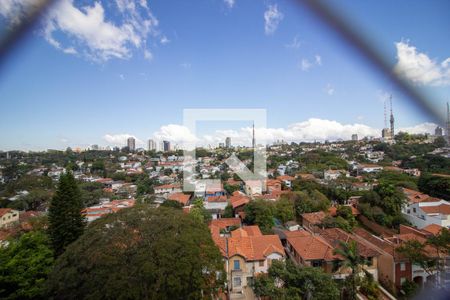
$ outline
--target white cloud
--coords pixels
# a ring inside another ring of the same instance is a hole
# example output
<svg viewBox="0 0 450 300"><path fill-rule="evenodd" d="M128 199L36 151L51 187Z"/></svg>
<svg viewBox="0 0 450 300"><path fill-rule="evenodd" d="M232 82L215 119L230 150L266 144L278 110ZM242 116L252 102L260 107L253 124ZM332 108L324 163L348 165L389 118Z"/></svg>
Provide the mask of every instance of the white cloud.
<svg viewBox="0 0 450 300"><path fill-rule="evenodd" d="M394 71L401 76L410 80L416 84L437 86L444 85L450 85L450 57L440 63L432 59L426 54L418 51L416 47L412 45L410 45L408 41L401 41L396 43L395 43L397 51L397 63L394 68Z"/></svg>
<svg viewBox="0 0 450 300"><path fill-rule="evenodd" d="M331 84L327 84L326 89L326 93L330 96L334 95L335 91L334 87Z"/></svg>
<svg viewBox="0 0 450 300"><path fill-rule="evenodd" d="M269 5L268 4L267 9L264 13L265 29L265 33L266 35L270 35L274 33L276 31L279 24L285 16L278 10L278 6L275 4L273 5Z"/></svg>
<svg viewBox="0 0 450 300"><path fill-rule="evenodd" d="M103 136L103 140L105 140L106 141L108 145L115 146L125 146L127 143L127 139L130 137L134 137L136 140L136 144L138 145L142 145L144 144L143 141L130 134L107 134Z"/></svg>
<svg viewBox="0 0 450 300"><path fill-rule="evenodd" d="M315 55L315 61L317 65L321 66L322 64L322 59L320 55Z"/></svg>
<svg viewBox="0 0 450 300"><path fill-rule="evenodd" d="M291 43L290 44L286 44L285 47L288 48L295 49L299 49L301 45L301 42L297 34L293 39Z"/></svg>
<svg viewBox="0 0 450 300"><path fill-rule="evenodd" d="M307 71L312 67L312 63L307 59L302 59L300 63L300 67L303 71Z"/></svg>
<svg viewBox="0 0 450 300"><path fill-rule="evenodd" d="M316 66L321 66L322 64L322 59L320 55L315 55L314 58L314 60L311 60L304 58L300 61L299 66L302 70L303 71L307 71Z"/></svg>
<svg viewBox="0 0 450 300"><path fill-rule="evenodd" d="M282 139L286 141L305 141L324 140L351 139L351 135L356 133L360 136L380 136L380 130L372 128L363 124L342 124L335 121L313 118L306 121L292 124L285 128L255 128L255 132L257 140L263 140L269 143ZM236 145L250 145L252 137L252 127L244 127L234 130L219 130L200 136L196 136L185 127L181 125L171 124L163 126L153 135L156 140L168 140L172 142L181 144L184 142L190 143L194 142L200 146L215 145L224 141L226 137L231 137L232 143Z"/></svg>
<svg viewBox="0 0 450 300"><path fill-rule="evenodd" d="M162 36L160 40L160 43L163 45L165 45L169 43L170 41L166 36Z"/></svg>
<svg viewBox="0 0 450 300"><path fill-rule="evenodd" d="M234 7L235 3L235 0L224 0L224 2L229 9L230 7L230 9Z"/></svg>
<svg viewBox="0 0 450 300"><path fill-rule="evenodd" d="M67 54L76 54L78 53L76 49L72 47L68 47L68 48L63 49L63 52Z"/></svg>
<svg viewBox="0 0 450 300"><path fill-rule="evenodd" d="M437 125L429 122L424 122L426 123L419 124L414 126L401 128L398 129L398 132L407 132L411 134L415 134L434 133L435 128L439 125Z"/></svg>
<svg viewBox="0 0 450 300"><path fill-rule="evenodd" d="M380 137L381 133L380 129L371 127L361 123L345 124L336 121L316 118L311 118L305 121L294 123L284 128L255 128L255 133L257 141L263 141L270 143L280 140L284 140L288 142L336 140L350 140L353 133L361 137L369 136L376 137ZM228 129L224 130L218 130L199 136L194 135L188 128L177 124L169 124L162 127L153 134L153 138L157 141L167 140L175 144L191 143L195 143L199 146L216 146L220 143L224 142L226 137L230 137L233 145L251 145L252 135L252 127L244 127L233 130ZM434 128L438 125L431 123L425 123L414 126L397 129L399 131L414 133L434 132ZM129 135L118 135L117 140L125 141ZM358 117L360 121L364 117Z"/></svg>
<svg viewBox="0 0 450 300"><path fill-rule="evenodd" d="M186 69L190 69L191 68L191 64L186 62L185 63L181 63L180 66L181 67Z"/></svg>
<svg viewBox="0 0 450 300"><path fill-rule="evenodd" d="M122 80L126 79L125 78L124 74L119 74L119 78Z"/></svg>
<svg viewBox="0 0 450 300"><path fill-rule="evenodd" d="M114 58L126 59L132 57L133 51L137 49L146 50L149 37L158 37L162 34L158 31L158 21L147 6L147 2L143 0L116 0L107 6L98 1L90 4L75 4L75 0L60 0L47 13L43 21L44 27L42 31L45 38L52 46L68 54L81 54L88 59L99 62L105 61ZM19 21L24 15L28 4L35 5L40 1L32 0L0 0L0 14L12 23ZM161 38L161 41L168 42L167 38ZM104 8L108 7L108 16ZM109 14L114 15L114 22Z"/></svg>
<svg viewBox="0 0 450 300"><path fill-rule="evenodd" d="M170 124L161 127L158 131L153 134L154 138L159 141L166 140L177 143L192 143L198 141L197 137L192 133L190 131L187 127L180 125L174 124Z"/></svg>
<svg viewBox="0 0 450 300"><path fill-rule="evenodd" d="M145 51L144 49L144 58L150 61L153 59L153 55L150 51L146 49Z"/></svg>

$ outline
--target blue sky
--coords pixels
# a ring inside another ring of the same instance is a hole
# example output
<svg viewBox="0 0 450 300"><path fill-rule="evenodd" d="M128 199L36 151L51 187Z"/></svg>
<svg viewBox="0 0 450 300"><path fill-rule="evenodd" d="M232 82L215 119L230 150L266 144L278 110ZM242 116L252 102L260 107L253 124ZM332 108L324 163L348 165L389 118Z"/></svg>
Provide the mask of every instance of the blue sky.
<svg viewBox="0 0 450 300"><path fill-rule="evenodd" d="M393 93L397 127L416 131L432 129L429 119L424 116L386 80L373 70L350 48L294 1L207 0L189 1L176 0L134 1L78 1L62 0L14 51L0 72L1 126L0 149L40 149L85 146L93 144L108 145L123 145L127 135L133 135L143 142L152 136L177 141L182 135L183 108L267 108L267 124L272 135L314 138L350 138L351 132L378 133L383 126L383 100L387 94ZM359 28L392 63L419 88L426 91L435 105L443 108L450 97L450 3L446 1L335 1L327 1ZM17 1L5 0L0 3L0 20L8 27L22 7ZM211 134L211 129L204 125L199 134ZM247 132L234 124L230 128L238 132ZM224 138L219 135L212 143Z"/></svg>

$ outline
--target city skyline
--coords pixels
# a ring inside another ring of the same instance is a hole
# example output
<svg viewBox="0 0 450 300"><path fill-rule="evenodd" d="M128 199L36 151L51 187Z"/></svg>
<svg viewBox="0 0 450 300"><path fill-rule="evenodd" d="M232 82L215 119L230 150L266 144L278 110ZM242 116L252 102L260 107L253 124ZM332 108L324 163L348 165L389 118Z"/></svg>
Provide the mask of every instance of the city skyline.
<svg viewBox="0 0 450 300"><path fill-rule="evenodd" d="M108 145L124 145L128 136L134 136L138 146L145 146L147 139L161 137L175 142L187 132L181 127L183 108L262 108L267 110L269 133L281 135L273 139L314 140L351 139L351 134L379 136L383 126L383 102L393 95L397 131L409 129L413 132L433 132L436 125L419 111L390 83L371 69L346 45L337 39L306 12L289 1L198 1L192 4L177 0L169 5L163 1L99 1L95 3L64 0L55 12L50 12L10 58L0 74L0 96L2 100L2 111L0 141L0 150L44 150L48 148L63 149L69 146ZM426 93L436 106L444 108L450 94L450 41L445 38L438 40L435 36L444 36L450 22L445 14L449 5L446 1L411 4L407 1L367 3L340 2L336 10L359 24L390 62L393 70L408 78L413 85ZM19 1L8 1L0 4L0 23L7 25L13 21L12 14L20 10ZM238 126L222 126L221 131L232 130L246 138L249 124ZM177 7L186 12L180 16L172 7ZM212 141L224 140L222 134Z"/></svg>

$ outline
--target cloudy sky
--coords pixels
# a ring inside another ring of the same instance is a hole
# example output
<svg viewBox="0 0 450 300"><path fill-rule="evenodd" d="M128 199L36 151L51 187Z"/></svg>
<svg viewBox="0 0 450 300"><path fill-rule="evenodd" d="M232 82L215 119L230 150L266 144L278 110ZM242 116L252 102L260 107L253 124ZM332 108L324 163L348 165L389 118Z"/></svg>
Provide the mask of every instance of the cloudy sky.
<svg viewBox="0 0 450 300"><path fill-rule="evenodd" d="M423 115L389 82L373 70L350 48L293 0L199 0L195 1L175 0L125 0L95 1L59 0L14 52L0 71L0 149L39 149L87 146L93 144L123 146L128 136L135 136L141 146L149 138L170 140L176 142L195 139L204 144L216 144L229 135L235 143L250 144L251 122L203 124L195 134L183 127L183 108L261 108L267 110L267 128L257 130L257 135L263 135L268 140L284 139L289 141L335 139L349 139L353 134L378 136L384 125L383 103L392 93L397 128L415 133L432 131L436 125ZM430 101L444 110L446 101L450 101L450 22L448 1L365 1L333 0L328 2L356 26L390 62L393 70L429 95ZM16 24L32 0L1 0L0 5L0 28L10 28Z"/></svg>

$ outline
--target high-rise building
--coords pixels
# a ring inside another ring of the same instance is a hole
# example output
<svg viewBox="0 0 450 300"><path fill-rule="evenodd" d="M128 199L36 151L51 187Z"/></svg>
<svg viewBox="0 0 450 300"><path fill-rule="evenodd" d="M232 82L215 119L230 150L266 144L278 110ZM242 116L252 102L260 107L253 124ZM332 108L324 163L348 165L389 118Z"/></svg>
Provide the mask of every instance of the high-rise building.
<svg viewBox="0 0 450 300"><path fill-rule="evenodd" d="M438 125L435 129L435 136L443 136L443 128L439 126Z"/></svg>
<svg viewBox="0 0 450 300"><path fill-rule="evenodd" d="M163 151L166 152L170 151L171 150L170 146L170 142L168 141L163 141Z"/></svg>
<svg viewBox="0 0 450 300"><path fill-rule="evenodd" d="M383 128L382 131L382 138L386 140L391 139L391 133L389 129L390 128Z"/></svg>
<svg viewBox="0 0 450 300"><path fill-rule="evenodd" d="M447 131L446 129L447 141L448 145L450 145L450 109L448 101L447 103Z"/></svg>
<svg viewBox="0 0 450 300"><path fill-rule="evenodd" d="M356 134L352 134L352 138L351 136L352 140L353 141L358 141L358 135Z"/></svg>
<svg viewBox="0 0 450 300"><path fill-rule="evenodd" d="M95 144L91 146L91 150L99 150L99 146L96 144Z"/></svg>
<svg viewBox="0 0 450 300"><path fill-rule="evenodd" d="M254 123L253 123L252 138L252 148L255 149L255 130Z"/></svg>
<svg viewBox="0 0 450 300"><path fill-rule="evenodd" d="M390 135L393 140L395 136L394 127L394 118L392 106L392 95L390 98Z"/></svg>
<svg viewBox="0 0 450 300"><path fill-rule="evenodd" d="M231 138L230 137L226 137L225 142L226 149L227 148L231 148Z"/></svg>
<svg viewBox="0 0 450 300"><path fill-rule="evenodd" d="M136 147L135 149L135 138L133 137L129 137L127 140L127 146L129 151L135 151Z"/></svg>
<svg viewBox="0 0 450 300"><path fill-rule="evenodd" d="M156 143L153 139L149 139L148 142L148 150L151 151L156 150Z"/></svg>

